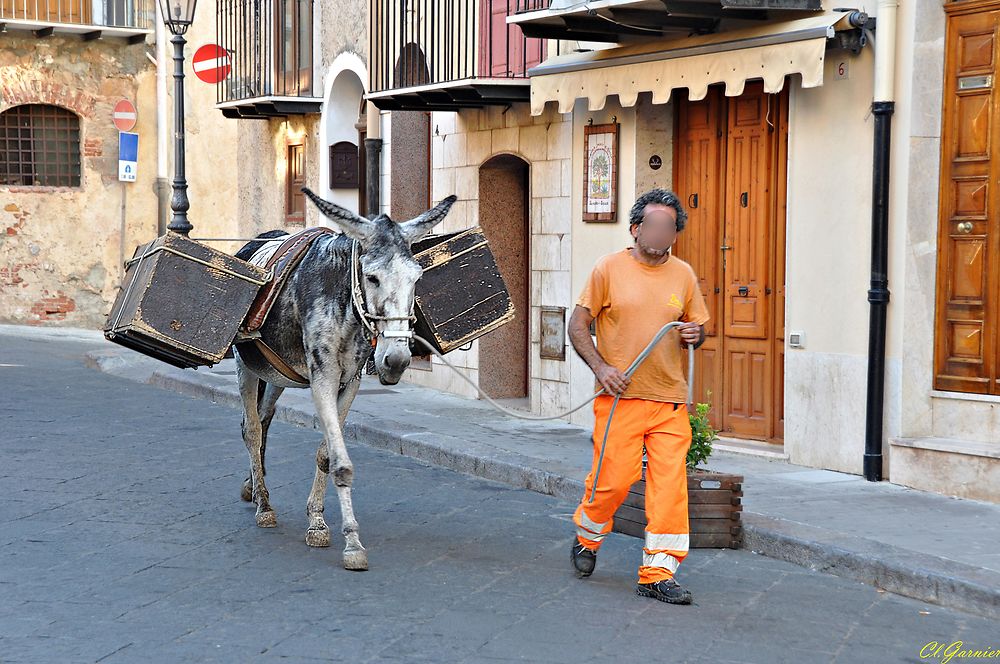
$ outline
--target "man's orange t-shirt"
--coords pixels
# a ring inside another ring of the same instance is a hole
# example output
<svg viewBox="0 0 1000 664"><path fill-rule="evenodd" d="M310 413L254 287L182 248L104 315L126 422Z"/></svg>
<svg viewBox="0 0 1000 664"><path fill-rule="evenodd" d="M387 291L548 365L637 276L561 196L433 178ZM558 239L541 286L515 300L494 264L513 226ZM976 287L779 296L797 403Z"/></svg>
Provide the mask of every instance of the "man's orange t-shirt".
<svg viewBox="0 0 1000 664"><path fill-rule="evenodd" d="M659 266L649 266L637 260L629 248L599 258L576 304L588 309L595 318L598 351L609 364L623 372L634 361L663 325L676 320L704 325L710 318L697 282L697 277L689 264L673 256ZM668 332L632 376L630 385L621 398L640 398L654 401L682 403L687 400L687 384L683 374L688 350L681 346L680 334L676 328ZM603 387L597 381L595 391Z"/></svg>

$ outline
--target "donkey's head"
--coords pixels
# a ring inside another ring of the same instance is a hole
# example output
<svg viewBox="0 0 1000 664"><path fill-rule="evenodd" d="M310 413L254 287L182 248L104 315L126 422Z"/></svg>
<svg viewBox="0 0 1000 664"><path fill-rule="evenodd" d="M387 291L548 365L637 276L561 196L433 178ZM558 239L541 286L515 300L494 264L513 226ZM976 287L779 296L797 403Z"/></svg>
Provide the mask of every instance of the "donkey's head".
<svg viewBox="0 0 1000 664"><path fill-rule="evenodd" d="M302 188L304 192L317 206L344 234L360 243L362 249L360 283L364 296L367 312L377 318L373 321L378 332L374 361L380 382L385 385L397 384L410 362L409 335L395 333L408 332L411 328L416 283L422 274L422 269L412 255L411 244L429 233L434 226L443 220L457 197L451 195L426 212L413 219L398 223L383 214L370 220L346 209L320 198L307 188Z"/></svg>

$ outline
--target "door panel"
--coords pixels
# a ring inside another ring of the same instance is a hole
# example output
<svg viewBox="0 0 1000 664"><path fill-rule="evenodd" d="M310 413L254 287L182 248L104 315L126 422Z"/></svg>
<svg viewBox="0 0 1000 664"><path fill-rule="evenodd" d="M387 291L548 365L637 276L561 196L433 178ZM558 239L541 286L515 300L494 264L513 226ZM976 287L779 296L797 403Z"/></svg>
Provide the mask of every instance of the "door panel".
<svg viewBox="0 0 1000 664"><path fill-rule="evenodd" d="M724 373L731 367L734 377L738 365L740 380L725 380L723 405L726 430L745 436L768 437L771 433L769 418L773 396L771 369L771 341L768 303L773 293L768 292L769 274L772 258L771 244L773 215L769 185L772 157L770 147L771 97L763 93L762 84L748 84L743 95L729 99L726 161L727 169L724 243L728 248L724 260L724 324L725 328Z"/></svg>
<svg viewBox="0 0 1000 664"><path fill-rule="evenodd" d="M713 425L729 435L780 441L783 434L784 266L785 172L787 125L785 117L787 95L766 95L760 83L748 83L743 96L724 98L721 88L711 88L707 97L698 103L680 100L676 107L674 172L676 190L689 211L689 225L675 246L678 256L692 264L712 318L706 329L706 341L697 354L694 382L697 400L713 404Z"/></svg>
<svg viewBox="0 0 1000 664"><path fill-rule="evenodd" d="M766 116L768 98L757 85L753 90L748 84L745 94L731 100L727 153L727 183L724 242L733 249L727 250L725 292L726 305L725 332L727 336L757 339L768 338L767 301L764 290L767 279L770 239L769 219L770 211L767 181L770 161Z"/></svg>
<svg viewBox="0 0 1000 664"><path fill-rule="evenodd" d="M304 221L305 213L305 197L301 189L306 185L304 151L304 144L287 145L286 182L286 223L300 223Z"/></svg>
<svg viewBox="0 0 1000 664"><path fill-rule="evenodd" d="M696 354L694 393L696 400L717 405L721 394L722 366L717 360L721 353L720 324L723 314L720 287L722 277L719 247L721 243L721 228L724 176L724 141L721 137L724 118L723 96L720 89L711 87L705 99L695 103L682 101L676 105L675 116L674 170L675 190L681 198L689 216L686 228L679 236L674 250L679 257L691 264L699 280L699 286L711 318L706 327L706 340ZM710 418L714 427L721 428L721 408L716 405L711 412Z"/></svg>
<svg viewBox="0 0 1000 664"><path fill-rule="evenodd" d="M998 256L998 233L996 228L998 165L991 157L993 145L997 145L996 111L999 98L995 90L997 34L1000 12L992 11L949 16L947 29L942 143L935 337L935 389L998 394L997 348Z"/></svg>

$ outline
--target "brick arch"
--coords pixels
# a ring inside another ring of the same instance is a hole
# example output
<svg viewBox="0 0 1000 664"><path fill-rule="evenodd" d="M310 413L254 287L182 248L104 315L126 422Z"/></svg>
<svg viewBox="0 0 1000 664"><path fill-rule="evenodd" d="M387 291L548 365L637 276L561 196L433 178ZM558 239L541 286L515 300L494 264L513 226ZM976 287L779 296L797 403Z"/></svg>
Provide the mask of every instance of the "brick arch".
<svg viewBox="0 0 1000 664"><path fill-rule="evenodd" d="M97 98L82 90L47 81L31 80L27 81L4 81L0 90L0 111L5 111L15 106L27 104L47 104L60 107L73 112L82 118L92 118L97 104Z"/></svg>

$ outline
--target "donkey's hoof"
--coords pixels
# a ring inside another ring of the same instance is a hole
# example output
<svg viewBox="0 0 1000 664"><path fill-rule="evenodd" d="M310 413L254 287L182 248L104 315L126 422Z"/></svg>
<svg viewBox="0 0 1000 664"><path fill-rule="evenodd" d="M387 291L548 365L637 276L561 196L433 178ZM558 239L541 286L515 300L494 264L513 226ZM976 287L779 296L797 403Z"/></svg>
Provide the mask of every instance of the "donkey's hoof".
<svg viewBox="0 0 1000 664"><path fill-rule="evenodd" d="M343 565L345 569L355 571L366 571L368 567L367 551L363 548L349 549L344 550L343 559Z"/></svg>
<svg viewBox="0 0 1000 664"><path fill-rule="evenodd" d="M263 528L271 528L276 527L277 523L275 511L271 510L256 513L256 526Z"/></svg>
<svg viewBox="0 0 1000 664"><path fill-rule="evenodd" d="M252 502L252 481L249 477L244 480L241 491L241 499L246 502Z"/></svg>
<svg viewBox="0 0 1000 664"><path fill-rule="evenodd" d="M313 547L329 547L331 542L330 531L328 528L319 529L309 528L305 536L305 541L308 546Z"/></svg>

